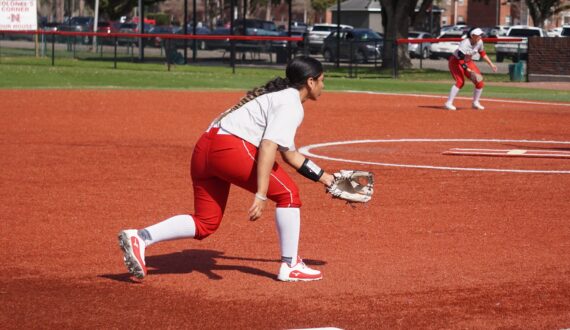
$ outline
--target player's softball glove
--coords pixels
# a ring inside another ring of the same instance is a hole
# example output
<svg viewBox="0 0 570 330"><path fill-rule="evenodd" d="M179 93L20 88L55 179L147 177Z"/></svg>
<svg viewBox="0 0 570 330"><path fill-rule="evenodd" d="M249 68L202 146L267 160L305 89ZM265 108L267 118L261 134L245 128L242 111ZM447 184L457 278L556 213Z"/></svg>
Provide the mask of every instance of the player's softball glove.
<svg viewBox="0 0 570 330"><path fill-rule="evenodd" d="M327 192L331 194L335 198L343 199L349 202L359 202L363 203L368 202L372 198L374 182L374 175L372 172L353 170L342 170L333 174L335 179L331 186L327 187Z"/></svg>
<svg viewBox="0 0 570 330"><path fill-rule="evenodd" d="M476 84L482 81L483 81L483 76L479 73L472 71L470 73L470 79Z"/></svg>

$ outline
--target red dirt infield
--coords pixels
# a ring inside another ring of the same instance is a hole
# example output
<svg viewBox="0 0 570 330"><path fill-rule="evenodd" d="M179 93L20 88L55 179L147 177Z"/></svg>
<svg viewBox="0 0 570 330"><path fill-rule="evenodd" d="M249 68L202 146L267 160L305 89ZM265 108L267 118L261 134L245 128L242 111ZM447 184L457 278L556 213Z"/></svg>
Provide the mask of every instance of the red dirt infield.
<svg viewBox="0 0 570 330"><path fill-rule="evenodd" d="M143 227L174 215L193 211L189 163L194 143L215 116L238 100L242 92L205 92L134 90L0 90L1 184L0 319L2 329L67 328L277 329L335 327L346 329L570 329L570 174L493 172L390 167L313 159L330 172L350 168L374 171L377 179L375 196L370 203L353 208L324 194L324 188L288 170L300 187L303 202L300 253L308 265L324 271L323 281L304 283L283 283L276 280L280 254L271 206L257 223L246 220L252 195L233 187L223 224L215 234L202 241L186 240L158 243L147 250L148 277L141 282L127 275L115 235L122 229ZM472 139L570 141L570 106L482 101L486 111L471 111L468 100L458 100L459 112L443 111L444 98L325 92L319 101L305 103L305 119L297 134L297 146L336 141L391 139ZM532 144L521 142L432 142L378 143L324 147L312 150L317 154L377 163L413 164L458 167L570 171L569 159L442 155L451 148L537 148L570 151L570 143Z"/></svg>

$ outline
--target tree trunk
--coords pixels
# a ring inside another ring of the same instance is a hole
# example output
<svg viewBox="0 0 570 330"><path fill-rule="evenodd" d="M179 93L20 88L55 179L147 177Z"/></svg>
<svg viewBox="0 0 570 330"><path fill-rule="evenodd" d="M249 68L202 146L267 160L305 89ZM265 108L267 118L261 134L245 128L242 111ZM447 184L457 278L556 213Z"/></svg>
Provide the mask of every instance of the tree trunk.
<svg viewBox="0 0 570 330"><path fill-rule="evenodd" d="M396 47L396 39L407 38L410 25L410 12L413 12L418 0L380 0L381 6L382 22L384 29L384 48L382 68L392 68L394 65L394 47ZM408 68L412 66L408 51L408 44L401 44L397 46L396 58L398 67L403 68Z"/></svg>

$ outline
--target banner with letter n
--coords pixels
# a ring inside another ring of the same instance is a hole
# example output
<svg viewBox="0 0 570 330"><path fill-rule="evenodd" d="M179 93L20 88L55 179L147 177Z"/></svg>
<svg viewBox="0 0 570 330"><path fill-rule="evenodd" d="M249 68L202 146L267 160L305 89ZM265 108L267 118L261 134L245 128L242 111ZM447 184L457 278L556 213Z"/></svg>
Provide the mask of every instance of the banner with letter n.
<svg viewBox="0 0 570 330"><path fill-rule="evenodd" d="M0 0L0 30L19 31L37 30L37 0Z"/></svg>

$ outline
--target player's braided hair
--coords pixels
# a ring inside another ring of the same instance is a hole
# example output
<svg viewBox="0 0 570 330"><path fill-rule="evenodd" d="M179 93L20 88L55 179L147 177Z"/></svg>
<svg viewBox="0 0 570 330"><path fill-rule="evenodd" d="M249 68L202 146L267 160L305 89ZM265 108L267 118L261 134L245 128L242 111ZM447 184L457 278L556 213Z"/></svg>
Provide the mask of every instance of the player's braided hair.
<svg viewBox="0 0 570 330"><path fill-rule="evenodd" d="M323 72L323 68L321 63L317 60L310 57L301 56L295 58L289 62L286 68L286 78L277 77L269 81L264 85L253 89L247 92L245 96L241 98L239 102L232 107L221 114L216 120L218 123L226 116L250 101L260 96L268 93L275 92L291 87L299 90L306 85L307 79L312 78L317 79Z"/></svg>

